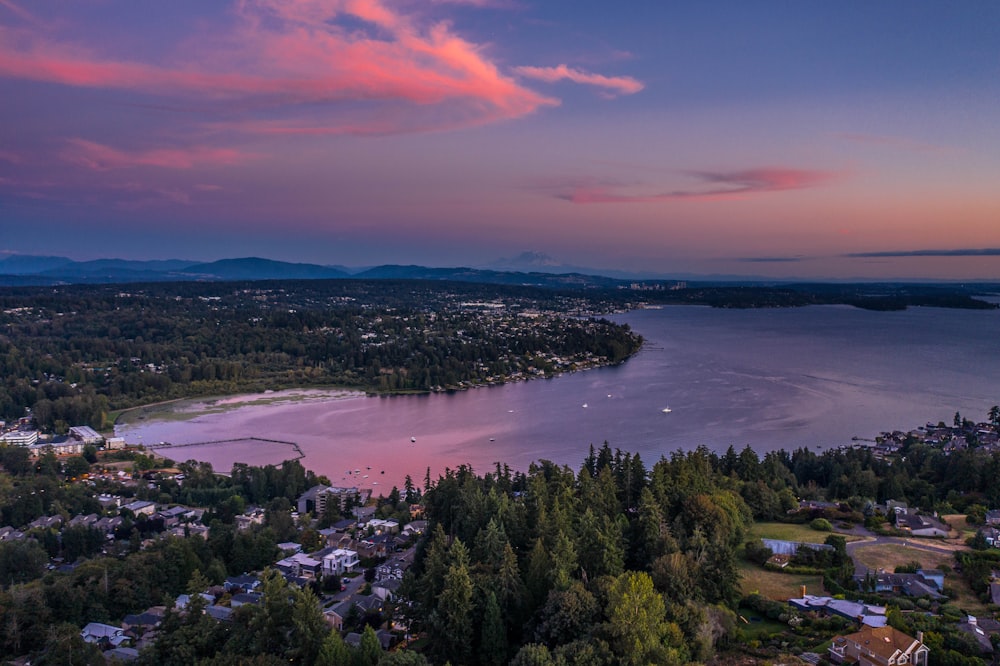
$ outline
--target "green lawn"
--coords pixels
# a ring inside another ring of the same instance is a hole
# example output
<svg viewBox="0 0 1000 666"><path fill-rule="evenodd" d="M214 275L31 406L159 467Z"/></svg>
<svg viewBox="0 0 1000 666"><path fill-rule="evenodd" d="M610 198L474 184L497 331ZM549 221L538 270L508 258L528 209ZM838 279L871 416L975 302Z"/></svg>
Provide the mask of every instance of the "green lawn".
<svg viewBox="0 0 1000 666"><path fill-rule="evenodd" d="M759 522L754 524L750 531L750 538L763 538L812 543L823 543L829 534L837 534L837 532L826 532L814 530L807 525L772 522ZM848 542L859 540L861 537L849 535L840 535L845 537Z"/></svg>
<svg viewBox="0 0 1000 666"><path fill-rule="evenodd" d="M744 561L739 564L742 576L741 589L744 595L758 593L772 600L785 601L790 598L798 598L801 593L801 586L805 585L809 594L823 594L822 576L816 575L789 574L766 570L754 564Z"/></svg>

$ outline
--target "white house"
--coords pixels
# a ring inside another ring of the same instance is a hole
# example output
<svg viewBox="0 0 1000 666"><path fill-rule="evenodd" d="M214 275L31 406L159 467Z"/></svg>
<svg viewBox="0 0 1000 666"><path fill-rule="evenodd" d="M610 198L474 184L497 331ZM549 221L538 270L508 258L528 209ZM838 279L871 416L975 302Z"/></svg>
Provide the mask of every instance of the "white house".
<svg viewBox="0 0 1000 666"><path fill-rule="evenodd" d="M323 557L322 570L325 575L340 575L348 571L352 571L359 565L360 561L356 551L344 549L337 549Z"/></svg>

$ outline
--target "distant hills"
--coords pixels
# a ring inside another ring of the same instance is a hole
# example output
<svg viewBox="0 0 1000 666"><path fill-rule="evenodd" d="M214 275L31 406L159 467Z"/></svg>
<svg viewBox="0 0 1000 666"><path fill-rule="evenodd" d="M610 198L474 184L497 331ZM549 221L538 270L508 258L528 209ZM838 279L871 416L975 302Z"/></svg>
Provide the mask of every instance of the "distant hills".
<svg viewBox="0 0 1000 666"><path fill-rule="evenodd" d="M411 265L386 265L369 268L352 273L346 268L314 264L285 262L255 257L227 259L207 263L180 260L143 261L108 259L79 262L64 257L11 255L0 261L0 285L15 286L42 286L64 284L102 284L175 281L243 281L266 280L361 279L415 279L571 288L614 288L621 284L620 280L604 276L540 271L495 270L484 268L434 268Z"/></svg>

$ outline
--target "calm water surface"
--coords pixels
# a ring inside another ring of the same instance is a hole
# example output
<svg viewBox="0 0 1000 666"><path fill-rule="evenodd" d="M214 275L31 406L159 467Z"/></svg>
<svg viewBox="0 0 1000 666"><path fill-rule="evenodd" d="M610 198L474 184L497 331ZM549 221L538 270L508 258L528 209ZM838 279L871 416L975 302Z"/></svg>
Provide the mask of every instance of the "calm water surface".
<svg viewBox="0 0 1000 666"><path fill-rule="evenodd" d="M428 466L434 475L465 462L484 472L500 459L519 469L540 458L577 467L593 442L640 453L649 466L662 455L703 444L717 451L749 444L759 452L800 446L827 447L850 443L852 437L871 438L884 429L911 429L929 420L950 422L956 410L980 421L1000 396L1000 312L913 308L903 312L877 313L841 306L756 310L724 310L679 305L615 316L646 337L645 349L623 365L553 378L449 394L379 398L299 390L297 398L254 405L230 398L231 408L198 413L185 420L148 418L118 428L130 443L167 441L178 444L255 436L297 442L305 454L304 465L330 477L334 483L349 482L387 491L408 473L420 484ZM288 446L246 443L173 449L167 456L208 461L222 472L235 461L263 464L288 458Z"/></svg>

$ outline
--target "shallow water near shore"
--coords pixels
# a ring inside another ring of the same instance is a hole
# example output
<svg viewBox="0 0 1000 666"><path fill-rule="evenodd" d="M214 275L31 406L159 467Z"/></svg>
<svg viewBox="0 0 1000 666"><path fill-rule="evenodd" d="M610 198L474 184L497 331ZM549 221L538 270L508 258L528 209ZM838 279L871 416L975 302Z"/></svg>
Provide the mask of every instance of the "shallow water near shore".
<svg viewBox="0 0 1000 666"><path fill-rule="evenodd" d="M337 390L304 390L180 403L173 411L180 417L134 414L116 429L131 443L189 443L256 437L297 443L305 455L303 464L339 484L360 485L385 493L408 473L419 485L429 467L433 476L466 462L482 473L501 460L520 470L538 458L578 467L592 442L640 453L648 465L676 450L703 445L720 452L728 446L751 446L759 452L808 446L815 450L852 443L852 438L872 439L882 430L915 428L929 421L951 421L955 412L983 421L990 406L1000 402L1000 312L915 308L900 312L871 312L840 305L789 309L727 310L675 305L655 310L639 310L611 317L631 326L648 340L644 348L626 363L557 377L446 394L374 397ZM219 471L228 471L234 461L256 464L276 463L288 457L289 447L256 442L238 445L207 445L162 450L169 458L207 460Z"/></svg>

